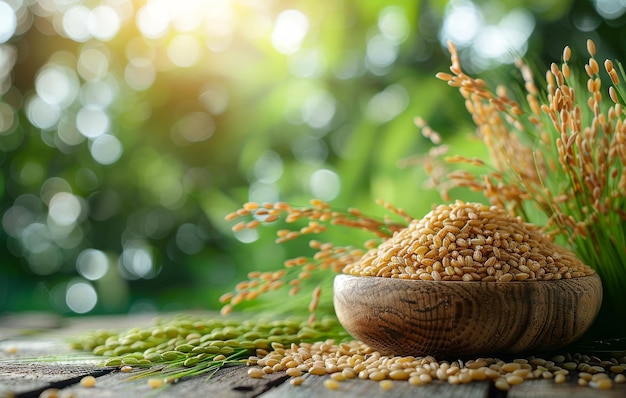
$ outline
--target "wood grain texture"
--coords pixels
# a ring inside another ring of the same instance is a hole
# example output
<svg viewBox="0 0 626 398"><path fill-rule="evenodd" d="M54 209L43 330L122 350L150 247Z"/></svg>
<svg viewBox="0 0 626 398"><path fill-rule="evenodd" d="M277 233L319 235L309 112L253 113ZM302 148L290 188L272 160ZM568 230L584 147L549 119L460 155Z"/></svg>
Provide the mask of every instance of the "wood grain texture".
<svg viewBox="0 0 626 398"><path fill-rule="evenodd" d="M626 397L626 384L620 384L614 383L612 389L608 390L600 390L589 387L582 388L577 385L578 375L571 372L566 383L559 384L551 380L534 380L531 382L526 382L513 386L507 393L506 398L601 398L621 398Z"/></svg>
<svg viewBox="0 0 626 398"><path fill-rule="evenodd" d="M198 397L239 398L255 398L287 380L288 376L283 373L278 373L267 375L262 379L252 379L247 374L247 367L241 366L224 368L212 375L207 374L185 379L173 384L167 384L158 389L152 389L148 384L148 378L143 378L131 380L133 373L121 373L117 371L97 378L96 386L92 388L86 388L77 383L63 389L67 396L71 396L75 398L116 398L123 397L134 398L145 397L149 398Z"/></svg>
<svg viewBox="0 0 626 398"><path fill-rule="evenodd" d="M282 384L276 388L269 390L260 397L265 398L309 398L313 397L320 398L355 398L374 397L397 398L488 398L490 393L490 383L486 381L455 385L442 381L436 380L429 384L422 386L414 386L405 381L394 381L392 389L388 391L382 390L378 382L372 380L352 379L341 382L337 390L331 390L325 387L323 383L329 376L322 376L306 375L304 383L299 386L293 386L287 382Z"/></svg>
<svg viewBox="0 0 626 398"><path fill-rule="evenodd" d="M591 325L600 308L602 297L602 285L599 277L595 275L565 280L512 282L465 282L419 281L374 277L339 275L334 280L334 307L340 322L353 336L383 353L399 355L433 355L438 357L517 353L530 350L544 350L562 347L578 339Z"/></svg>

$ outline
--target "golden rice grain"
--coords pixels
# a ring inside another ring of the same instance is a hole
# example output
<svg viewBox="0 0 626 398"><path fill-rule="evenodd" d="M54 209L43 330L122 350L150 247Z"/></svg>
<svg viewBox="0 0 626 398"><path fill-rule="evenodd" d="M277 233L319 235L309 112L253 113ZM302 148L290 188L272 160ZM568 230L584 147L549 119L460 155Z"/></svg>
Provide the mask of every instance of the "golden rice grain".
<svg viewBox="0 0 626 398"><path fill-rule="evenodd" d="M564 48L562 57L564 62L569 62L571 55L571 50L569 46L565 46Z"/></svg>
<svg viewBox="0 0 626 398"><path fill-rule="evenodd" d="M305 380L304 377L298 376L300 377L295 377L290 379L290 384L294 386L298 386L302 384L304 381Z"/></svg>
<svg viewBox="0 0 626 398"><path fill-rule="evenodd" d="M497 379L494 384L495 388L501 391L507 391L510 389L510 385L503 379Z"/></svg>
<svg viewBox="0 0 626 398"><path fill-rule="evenodd" d="M60 396L60 390L56 388L50 388L46 389L40 393L39 398L56 398Z"/></svg>
<svg viewBox="0 0 626 398"><path fill-rule="evenodd" d="M263 378L266 373L263 370L263 369L257 367L253 367L249 369L248 368L247 374L252 378Z"/></svg>
<svg viewBox="0 0 626 398"><path fill-rule="evenodd" d="M291 377L297 377L302 376L303 372L299 369L296 367L291 367L286 370L286 374Z"/></svg>
<svg viewBox="0 0 626 398"><path fill-rule="evenodd" d="M619 365L615 365L611 363L609 369L610 372L618 374L624 373L626 369L626 365L623 364Z"/></svg>
<svg viewBox="0 0 626 398"><path fill-rule="evenodd" d="M80 384L81 386L87 388L91 388L95 386L96 384L96 378L93 376L89 375L82 378L81 377Z"/></svg>
<svg viewBox="0 0 626 398"><path fill-rule="evenodd" d="M612 101L617 104L619 101L616 90L615 90L614 86L610 86L609 89L609 96Z"/></svg>
<svg viewBox="0 0 626 398"><path fill-rule="evenodd" d="M331 379L325 379L323 383L326 388L330 390L335 390L339 389L340 385L338 381Z"/></svg>
<svg viewBox="0 0 626 398"><path fill-rule="evenodd" d="M497 389L505 391L530 379L553 379L555 383L566 383L569 372L565 367L569 363L587 366L581 367L596 373L580 371L577 384L598 389L612 388L612 383L626 383L626 375L611 370L620 371L625 359L618 360L614 358L602 362L599 358L576 354L558 355L549 360L537 357L519 358L507 362L494 358L480 358L454 362L438 361L430 356L423 357L405 356L386 356L374 350L363 342L353 340L337 344L333 339L319 342L286 345L276 344L273 351L258 350L260 357L256 359L258 372L263 370L260 366L276 364L298 363L297 367L287 367L286 374L291 377L290 384L300 385L304 379L303 375L306 371L312 376L320 376L325 377L324 385L330 389L338 389L343 381L356 378L377 381L381 389L391 388L394 382L404 382L417 386L427 385L435 381L445 382L451 384L463 384L478 381L489 381ZM270 367L266 366L272 374L277 372Z"/></svg>
<svg viewBox="0 0 626 398"><path fill-rule="evenodd" d="M588 385L592 388L602 390L607 390L612 388L613 387L613 383L611 379L609 378L602 378L596 381L590 381Z"/></svg>
<svg viewBox="0 0 626 398"><path fill-rule="evenodd" d="M448 281L457 276L463 281L495 281L502 282L567 278L592 274L593 270L577 259L570 251L555 244L535 226L521 221L519 217L511 217L504 210L494 206L457 201L449 205L439 205L423 218L410 223L406 229L396 232L394 236L367 252L357 261L346 266L342 272L359 276L371 276L441 281ZM496 264L501 269L495 270Z"/></svg>

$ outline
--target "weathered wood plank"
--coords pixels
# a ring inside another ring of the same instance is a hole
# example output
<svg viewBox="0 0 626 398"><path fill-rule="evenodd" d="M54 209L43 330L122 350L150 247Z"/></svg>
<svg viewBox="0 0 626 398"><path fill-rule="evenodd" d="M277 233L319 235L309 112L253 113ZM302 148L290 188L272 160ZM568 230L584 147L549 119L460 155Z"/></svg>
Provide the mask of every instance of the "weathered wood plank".
<svg viewBox="0 0 626 398"><path fill-rule="evenodd" d="M247 398L255 397L283 382L288 377L283 374L273 374L261 379L253 379L248 377L246 368L241 366L222 369L210 377L206 375L198 376L172 384L168 384L158 389L151 388L148 384L149 377L134 378L132 373L123 373L116 371L97 378L94 388L86 388L78 384L67 387L64 392L70 393L76 398L141 397L184 397L211 396L223 398Z"/></svg>
<svg viewBox="0 0 626 398"><path fill-rule="evenodd" d="M0 397L9 396L38 396L41 391L53 387L62 388L69 384L78 383L82 377L90 374L97 376L110 371L101 367L96 368L92 365L68 364L30 363L0 363Z"/></svg>
<svg viewBox="0 0 626 398"><path fill-rule="evenodd" d="M58 315L46 313L27 313L23 314L5 314L0 317L0 341L21 336L25 336L35 334L45 330L48 330L61 327L62 325L62 318Z"/></svg>
<svg viewBox="0 0 626 398"><path fill-rule="evenodd" d="M0 329L6 328L13 329L37 329L35 330L52 329L57 328L61 326L64 318L56 314L45 312L26 312L22 313L5 313L0 316Z"/></svg>
<svg viewBox="0 0 626 398"><path fill-rule="evenodd" d="M248 376L246 367L242 366L224 368L212 375L202 375L183 380L156 390L149 387L148 380L152 377L159 378L159 374L136 378L137 373L123 373L116 369L106 368L96 364L80 364L57 362L52 363L10 362L0 364L0 397L10 396L21 397L38 397L41 392L50 388L61 389L75 397L88 397L101 398L113 396L118 397L137 397L148 396L155 397L178 396L199 396L212 395L227 398L238 398L255 397L281 383L289 377L282 373L268 375L262 379L253 379ZM96 387L86 389L79 384L81 379L88 375L96 376Z"/></svg>
<svg viewBox="0 0 626 398"><path fill-rule="evenodd" d="M551 380L537 380L527 381L519 385L514 386L508 391L507 398L621 398L626 397L626 384L613 384L613 388L609 390L600 390L589 387L582 387L577 384L578 378L576 374L570 374L567 379L566 383L558 384Z"/></svg>
<svg viewBox="0 0 626 398"><path fill-rule="evenodd" d="M86 361L60 360L56 361L48 360L42 360L43 357L68 356L77 355L70 348L66 340L58 337L40 337L36 336L22 336L0 342L0 397L24 394L24 396L38 396L40 392L47 388L59 385L64 386L70 381L74 379L80 380L83 376L94 373L103 374L103 368L95 361Z"/></svg>
<svg viewBox="0 0 626 398"><path fill-rule="evenodd" d="M386 391L380 389L378 381L354 379L340 382L338 390L330 390L324 386L323 381L329 378L328 376L320 376L306 375L304 383L299 386L294 386L287 382L261 395L262 398L307 398L311 397L326 398L361 398L382 395L386 397L401 398L409 397L416 398L428 398L432 397L449 398L485 398L489 397L490 386L488 382L479 382L462 385L452 385L448 383L437 381L424 386L414 386L405 381L393 382L393 389Z"/></svg>

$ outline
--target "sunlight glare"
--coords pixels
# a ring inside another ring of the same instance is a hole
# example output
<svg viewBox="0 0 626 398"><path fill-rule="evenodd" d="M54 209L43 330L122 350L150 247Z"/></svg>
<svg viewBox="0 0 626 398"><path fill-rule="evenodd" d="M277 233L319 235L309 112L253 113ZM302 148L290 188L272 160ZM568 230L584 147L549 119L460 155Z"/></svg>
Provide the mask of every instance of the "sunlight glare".
<svg viewBox="0 0 626 398"><path fill-rule="evenodd" d="M309 28L309 21L306 15L299 11L295 10L286 10L279 14L272 34L271 41L276 50L286 55L295 53L300 48Z"/></svg>
<svg viewBox="0 0 626 398"><path fill-rule="evenodd" d="M172 19L172 24L177 31L182 32L190 32L197 29L202 25L204 16L203 13L198 11L204 8L213 8L213 4L218 2L208 2L205 0L185 0L181 1L177 1L177 10L176 14Z"/></svg>
<svg viewBox="0 0 626 398"><path fill-rule="evenodd" d="M169 28L170 19L168 8L165 1L154 1L147 4L138 10L136 17L136 23L143 36L149 38L159 38L165 35Z"/></svg>
<svg viewBox="0 0 626 398"><path fill-rule="evenodd" d="M456 0L449 3L447 7L446 14L441 31L441 42L446 43L451 40L459 47L464 47L470 44L479 32L484 18L481 11L472 1L464 0Z"/></svg>

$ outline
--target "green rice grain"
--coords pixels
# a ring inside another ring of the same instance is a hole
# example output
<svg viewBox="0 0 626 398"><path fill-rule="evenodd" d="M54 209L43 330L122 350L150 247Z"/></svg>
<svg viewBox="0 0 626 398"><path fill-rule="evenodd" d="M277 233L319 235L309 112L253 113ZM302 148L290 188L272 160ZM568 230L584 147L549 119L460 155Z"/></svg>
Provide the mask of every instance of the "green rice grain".
<svg viewBox="0 0 626 398"><path fill-rule="evenodd" d="M186 357L185 353L184 353L177 351L166 351L161 354L161 355L165 361L172 361Z"/></svg>
<svg viewBox="0 0 626 398"><path fill-rule="evenodd" d="M180 351L178 352L186 353L190 352L195 348L193 345L189 344L183 344L176 346L175 351Z"/></svg>
<svg viewBox="0 0 626 398"><path fill-rule="evenodd" d="M142 328L135 328L119 333L103 330L96 330L77 337L72 346L77 349L89 350L95 355L108 357L103 364L107 366L123 367L133 366L152 367L145 377L159 372L162 376L162 380L174 381L190 372L197 374L213 371L217 368L234 364L245 365L250 357L274 350L278 347L289 347L293 343L297 344L314 341L318 338L328 338L337 341L348 340L349 336L335 318L323 324L319 321L310 327L307 319L271 320L265 319L240 321L236 320L216 319L192 315L181 315L170 319L157 319L154 325ZM158 363L161 367L155 368Z"/></svg>

